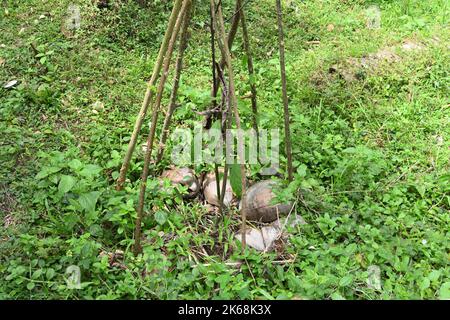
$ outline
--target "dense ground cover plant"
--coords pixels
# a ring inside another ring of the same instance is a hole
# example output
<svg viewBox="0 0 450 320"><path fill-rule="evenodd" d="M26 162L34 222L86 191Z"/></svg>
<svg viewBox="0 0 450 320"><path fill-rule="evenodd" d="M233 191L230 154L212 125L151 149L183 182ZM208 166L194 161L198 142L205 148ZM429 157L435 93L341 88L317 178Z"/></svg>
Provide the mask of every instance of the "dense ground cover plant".
<svg viewBox="0 0 450 320"><path fill-rule="evenodd" d="M132 1L110 1L110 8L99 9L89 0L75 1L82 8L80 28L75 33L62 29L71 1L6 1L0 5L0 214L0 298L59 298L92 299L144 298L286 298L363 299L450 298L449 240L450 182L450 135L448 97L448 4L444 1L284 1L288 84L290 101L295 180L278 196L296 200L296 210L308 224L290 229L289 242L275 252L262 254L250 249L241 255L234 233L239 227L239 214L235 211L222 216L213 215L195 201L182 201L183 190L160 186L155 179L149 180L145 237L144 253L136 258L130 253L143 151L137 150L132 162L125 190L118 192L113 189L121 161L170 10L165 1L153 1L144 9ZM276 24L273 1L266 0L248 8L248 23L254 50L261 128L282 127ZM201 111L208 105L210 75L208 37L208 9L197 6L192 43L187 52L185 73L180 88L180 105L173 117L176 124L188 127L203 119L192 111ZM239 36L233 50L239 97L243 97L249 91L241 40ZM366 26L368 6L377 4L381 13L381 28L372 29ZM81 269L81 289L68 287L66 269L73 264ZM251 101L239 98L243 124L251 128ZM380 267L381 287L367 285L371 265ZM2 85L14 79L18 84L6 90ZM226 15L232 12L232 1L225 1ZM361 61L377 61L368 68L361 67ZM237 269L235 261L245 261Z"/></svg>

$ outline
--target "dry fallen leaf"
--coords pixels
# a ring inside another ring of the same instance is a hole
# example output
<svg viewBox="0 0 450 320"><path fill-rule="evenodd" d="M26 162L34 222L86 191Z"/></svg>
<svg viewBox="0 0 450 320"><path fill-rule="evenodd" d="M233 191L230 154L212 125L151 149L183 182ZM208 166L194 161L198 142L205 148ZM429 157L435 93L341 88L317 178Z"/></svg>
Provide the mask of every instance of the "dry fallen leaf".
<svg viewBox="0 0 450 320"><path fill-rule="evenodd" d="M11 88L16 85L18 81L16 80L12 80L8 82L4 85L4 88L9 89L7 88Z"/></svg>

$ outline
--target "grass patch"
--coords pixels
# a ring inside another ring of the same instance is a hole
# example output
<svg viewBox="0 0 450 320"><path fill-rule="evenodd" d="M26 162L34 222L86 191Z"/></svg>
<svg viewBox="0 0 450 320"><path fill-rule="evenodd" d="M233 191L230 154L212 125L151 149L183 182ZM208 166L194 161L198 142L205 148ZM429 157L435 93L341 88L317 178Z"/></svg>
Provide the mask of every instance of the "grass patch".
<svg viewBox="0 0 450 320"><path fill-rule="evenodd" d="M19 3L9 0L0 5L0 75L0 299L78 299L197 298L352 299L449 299L450 128L449 123L448 5L446 1L284 1L285 15L288 87L292 117L292 137L296 174L294 182L285 190L284 196L295 196L297 212L309 223L290 230L290 236L275 252L263 254L250 250L241 254L233 233L239 228L239 214L233 211L219 217L195 202L184 202L177 191L169 188L160 189L157 180L149 179L144 253L136 258L130 252L140 173L144 164L139 146L131 165L125 191L114 191L114 183L157 52L170 8L163 4L141 9L131 1L111 1L111 7L99 10L90 0L76 1L81 9L81 28L73 34L63 27L70 1L48 2L35 0ZM279 78L276 21L273 1L264 0L248 8L249 30L254 51L261 128L282 127L281 83ZM198 6L180 90L181 105L174 116L174 125L190 126L202 118L191 111L203 111L210 88L208 9ZM241 98L249 91L240 35L233 49L238 94ZM367 7L375 3L381 11L381 29L366 28ZM81 290L68 288L66 269L73 264L81 269ZM360 64L388 47L396 59L381 59L369 69ZM239 99L243 124L251 128L251 108L249 99ZM375 288L367 284L371 265L381 268L381 287ZM2 88L4 83L15 79L19 83L11 89ZM420 49L404 50L404 43L416 43ZM228 17L233 6L231 1L224 1ZM342 75L343 71L355 76L350 82ZM246 261L236 268L235 261ZM149 128L144 126L141 139Z"/></svg>

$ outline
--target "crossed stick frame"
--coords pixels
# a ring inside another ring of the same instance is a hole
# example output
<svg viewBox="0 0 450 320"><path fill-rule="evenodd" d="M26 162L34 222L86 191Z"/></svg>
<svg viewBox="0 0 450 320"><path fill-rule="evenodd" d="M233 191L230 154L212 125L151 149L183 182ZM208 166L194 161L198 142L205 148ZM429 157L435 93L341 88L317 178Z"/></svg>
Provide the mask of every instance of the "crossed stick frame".
<svg viewBox="0 0 450 320"><path fill-rule="evenodd" d="M166 82L168 77L174 50L178 39L178 51L175 64L175 72L172 89L156 154L156 164L163 159L164 148L170 129L172 115L177 105L177 96L183 65L184 54L187 48L190 35L189 30L193 9L196 0L175 0L164 37L147 88L141 108L138 114L116 184L116 190L123 190L128 168L144 121L150 106L152 110L151 117L150 129L146 142L146 146L135 225L133 253L137 255L142 252L141 237L141 226L144 213L145 196L152 152L155 141L156 129ZM251 93L252 117L252 125L259 138L258 123L257 92L254 77L254 68L243 1L237 0L229 32L226 34L221 0L210 0L211 65L212 77L211 99L213 112L208 117L207 125L214 120L220 120L222 132L230 128L234 116L235 123L239 133L242 134L236 94L234 76L230 51L240 24L242 28L242 35L245 53L247 57L247 63ZM276 0L281 77L282 83L282 94L288 179L292 181L292 164L288 102L286 83L283 28L281 0ZM220 186L219 167L215 164L217 194L220 200L219 211L222 212L226 185L229 168L225 163L221 188ZM241 229L242 249L246 248L246 207L242 200L241 213L242 225ZM246 192L246 171L244 159L239 159L241 177L242 199ZM244 145L242 137L238 137L238 157L242 157L244 153ZM216 44L219 49L221 56L220 62L217 61ZM221 88L221 98L219 103L217 97Z"/></svg>

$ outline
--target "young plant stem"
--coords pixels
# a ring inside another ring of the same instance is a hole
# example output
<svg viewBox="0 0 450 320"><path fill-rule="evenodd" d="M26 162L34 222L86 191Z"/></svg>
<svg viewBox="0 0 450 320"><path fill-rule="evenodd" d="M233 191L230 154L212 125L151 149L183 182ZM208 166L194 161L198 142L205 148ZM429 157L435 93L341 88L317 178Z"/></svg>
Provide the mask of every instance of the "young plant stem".
<svg viewBox="0 0 450 320"><path fill-rule="evenodd" d="M155 134L160 105L164 89L167 78L171 59L174 47L180 28L182 22L185 15L186 11L190 9L191 0L184 0L181 10L175 24L174 30L171 37L164 60L163 72L159 84L157 91L157 96L153 107L152 118L150 127L150 131L147 138L145 155L144 160L144 166L141 178L141 183L135 228L134 237L135 241L134 250L134 254L137 255L142 252L141 239L141 225L143 216L145 196L149 167Z"/></svg>
<svg viewBox="0 0 450 320"><path fill-rule="evenodd" d="M154 86L160 72L165 54L170 41L177 18L181 9L182 0L176 0L173 8L171 14L165 35L158 54L151 78L147 84L147 88L143 102L135 123L134 127L120 171L119 176L117 180L116 187L117 190L122 190L126 178L126 174L130 163L131 158L135 148L138 136L147 112L149 104L152 100L154 91Z"/></svg>
<svg viewBox="0 0 450 320"><path fill-rule="evenodd" d="M175 74L168 109L165 117L158 151L156 161L157 164L162 160L164 152L165 146L169 132L170 123L174 112L176 108L177 97L183 65L183 60L185 51L187 47L190 35L188 29L190 23L191 17L191 13L192 9L191 9L186 12L181 29L181 32L178 52L175 69ZM192 7L194 6L194 0L191 6Z"/></svg>
<svg viewBox="0 0 450 320"><path fill-rule="evenodd" d="M231 56L228 44L226 40L226 36L221 5L220 3L217 9L217 17L213 13L214 20L215 20L220 32L220 36L219 46L222 52L222 56L225 60L227 68L229 81L229 100L230 112L233 108L238 135L238 161L240 165L241 181L241 185L242 191L241 198L244 199L246 188L245 158L245 151L240 119L238 111L237 100L235 91L234 76L231 60ZM241 209L242 227L242 248L245 249L246 245L246 210L244 201L242 201Z"/></svg>
<svg viewBox="0 0 450 320"><path fill-rule="evenodd" d="M288 104L287 87L286 81L285 58L284 37L282 17L282 13L281 0L276 0L278 27L279 52L280 56L280 65L282 85L282 96L284 111L284 120L285 142L287 161L288 176L289 182L293 180L292 152L290 132L290 120Z"/></svg>

